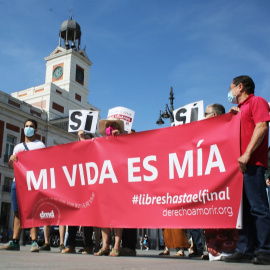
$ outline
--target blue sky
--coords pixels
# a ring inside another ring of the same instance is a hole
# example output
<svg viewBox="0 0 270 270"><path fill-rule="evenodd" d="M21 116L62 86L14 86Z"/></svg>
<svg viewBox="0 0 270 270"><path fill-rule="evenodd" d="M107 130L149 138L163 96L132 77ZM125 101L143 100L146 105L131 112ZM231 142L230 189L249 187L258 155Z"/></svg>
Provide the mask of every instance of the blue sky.
<svg viewBox="0 0 270 270"><path fill-rule="evenodd" d="M1 49L0 54L0 90L10 93L43 84L45 80L45 58L58 46L60 28L63 21L69 19L72 8L73 19L80 24L82 32L81 48L86 47L86 52L93 64L90 70L89 93L89 102L101 109L101 117L105 119L109 108L122 105L135 111L134 128L138 131L160 128L156 124L160 110L164 110L169 97L170 86L173 86L175 96L174 105L175 109L192 102L203 100L205 105L216 102L224 105L227 111L232 106L227 99L227 92L233 78L239 75L249 75L254 79L256 87L255 94L263 97L270 103L270 0L113 0L23 0L0 0ZM168 119L163 127L171 125Z"/></svg>

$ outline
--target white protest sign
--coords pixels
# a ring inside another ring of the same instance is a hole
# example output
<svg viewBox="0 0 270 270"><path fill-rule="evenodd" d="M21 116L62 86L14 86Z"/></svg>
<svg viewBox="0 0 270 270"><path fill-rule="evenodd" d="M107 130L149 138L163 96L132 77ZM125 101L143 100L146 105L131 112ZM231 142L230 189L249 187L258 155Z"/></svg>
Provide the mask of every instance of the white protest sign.
<svg viewBox="0 0 270 270"><path fill-rule="evenodd" d="M204 110L203 101L197 101L199 102L195 102L188 104L173 111L174 116L174 120L175 126L184 124L200 120L204 119Z"/></svg>
<svg viewBox="0 0 270 270"><path fill-rule="evenodd" d="M68 132L76 132L80 130L82 130L88 133L94 133L96 132L98 117L98 111L84 110L69 110L69 121Z"/></svg>
<svg viewBox="0 0 270 270"><path fill-rule="evenodd" d="M111 109L109 109L107 118L111 117L114 118L118 118L124 121L124 127L125 131L130 131L132 127L133 122L135 114L135 112L127 108L123 107L115 107Z"/></svg>

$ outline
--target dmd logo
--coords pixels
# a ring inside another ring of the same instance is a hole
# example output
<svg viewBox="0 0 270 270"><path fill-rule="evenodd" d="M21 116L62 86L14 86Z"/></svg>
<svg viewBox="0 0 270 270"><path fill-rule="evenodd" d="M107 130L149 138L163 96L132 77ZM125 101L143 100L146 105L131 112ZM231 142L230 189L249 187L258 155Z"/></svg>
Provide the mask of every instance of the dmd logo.
<svg viewBox="0 0 270 270"><path fill-rule="evenodd" d="M40 214L40 218L42 219L46 219L55 218L54 211L53 210L50 212L46 212L42 211Z"/></svg>
<svg viewBox="0 0 270 270"><path fill-rule="evenodd" d="M37 202L33 208L32 213L32 223L30 227L36 227L32 225L34 224L38 224L39 223L44 225L45 220L50 221L54 221L54 224L59 224L61 215L60 209L58 208L56 204L54 204L54 199L48 198L42 198Z"/></svg>

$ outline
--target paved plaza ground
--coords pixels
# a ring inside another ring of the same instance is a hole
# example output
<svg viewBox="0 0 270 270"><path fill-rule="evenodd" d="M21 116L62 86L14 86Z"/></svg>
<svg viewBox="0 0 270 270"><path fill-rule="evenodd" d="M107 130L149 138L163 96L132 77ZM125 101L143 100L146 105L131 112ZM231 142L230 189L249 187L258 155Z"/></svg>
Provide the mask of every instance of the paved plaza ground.
<svg viewBox="0 0 270 270"><path fill-rule="evenodd" d="M137 257L113 257L103 256L99 257L91 255L73 254L60 254L58 248L54 248L49 252L30 253L30 245L25 246L21 246L21 251L0 251L0 269L70 269L75 270L86 269L93 270L98 269L103 270L126 269L133 270L137 269L144 270L152 269L163 270L171 269L188 270L230 270L240 269L238 270L270 269L269 266L258 266L251 264L242 264L219 262L211 262L202 260L199 258L190 258L186 257L182 258L178 258L173 256L161 256L157 255L162 251L153 250L145 251L137 250Z"/></svg>

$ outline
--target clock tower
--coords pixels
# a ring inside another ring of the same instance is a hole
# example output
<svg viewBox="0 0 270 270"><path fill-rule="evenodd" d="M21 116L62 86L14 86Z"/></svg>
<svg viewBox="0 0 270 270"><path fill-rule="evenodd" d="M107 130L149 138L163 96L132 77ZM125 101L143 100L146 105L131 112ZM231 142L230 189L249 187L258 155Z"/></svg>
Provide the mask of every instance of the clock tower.
<svg viewBox="0 0 270 270"><path fill-rule="evenodd" d="M76 89L76 91L83 95L86 93L88 96L89 76L89 71L92 64L87 55L85 50L81 50L80 46L81 42L81 29L79 24L71 18L71 19L63 22L59 34L59 45L49 56L45 58L46 62L46 76L45 83L53 83L70 92Z"/></svg>
<svg viewBox="0 0 270 270"><path fill-rule="evenodd" d="M81 49L81 28L79 24L71 18L63 22L59 34L59 44L48 57L45 58L46 62L46 67L45 84L27 89L19 92L12 93L13 96L42 109L47 111L48 119L51 123L60 127L67 127L69 114L69 110L95 110L99 111L99 109L89 103L88 104L89 89L89 75L90 67L92 64L85 51L85 49Z"/></svg>

